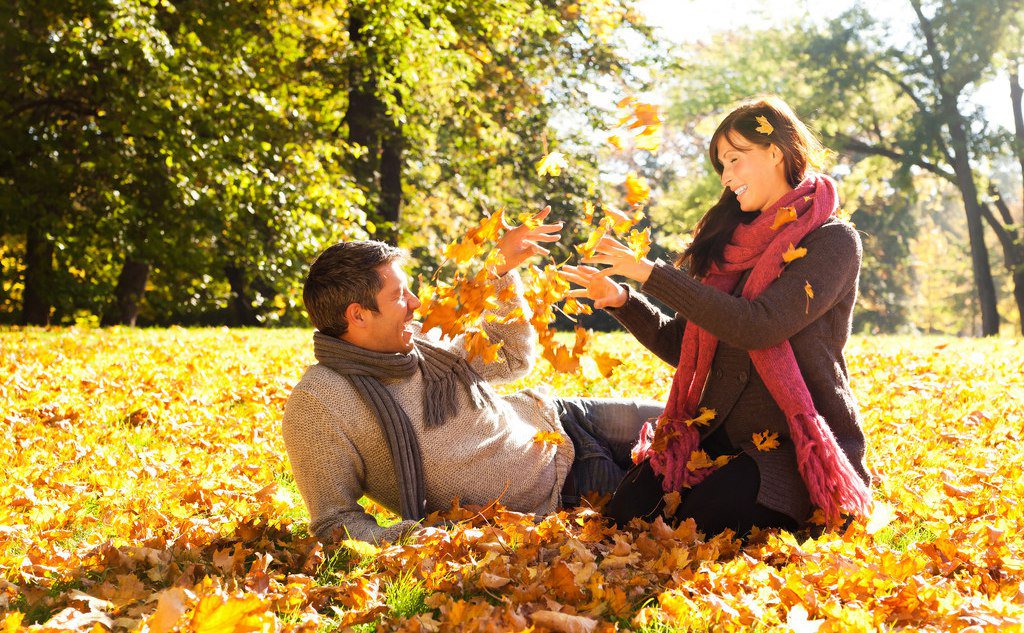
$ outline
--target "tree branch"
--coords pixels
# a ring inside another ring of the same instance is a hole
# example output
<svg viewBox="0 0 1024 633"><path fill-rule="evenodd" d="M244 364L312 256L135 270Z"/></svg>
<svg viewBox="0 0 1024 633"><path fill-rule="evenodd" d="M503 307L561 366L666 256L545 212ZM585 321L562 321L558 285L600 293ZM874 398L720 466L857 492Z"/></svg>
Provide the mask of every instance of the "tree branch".
<svg viewBox="0 0 1024 633"><path fill-rule="evenodd" d="M55 97L47 97L32 100L21 104L13 108L8 114L4 116L4 121L9 121L25 111L48 106L58 106L81 115L96 114L96 110L89 107L87 103L81 100Z"/></svg>
<svg viewBox="0 0 1024 633"><path fill-rule="evenodd" d="M895 149L878 145L873 145L859 139L840 134L831 137L844 149L871 155L876 155L886 157L894 161L917 166L955 184L956 180L955 174L945 170L940 166L920 158L915 159Z"/></svg>

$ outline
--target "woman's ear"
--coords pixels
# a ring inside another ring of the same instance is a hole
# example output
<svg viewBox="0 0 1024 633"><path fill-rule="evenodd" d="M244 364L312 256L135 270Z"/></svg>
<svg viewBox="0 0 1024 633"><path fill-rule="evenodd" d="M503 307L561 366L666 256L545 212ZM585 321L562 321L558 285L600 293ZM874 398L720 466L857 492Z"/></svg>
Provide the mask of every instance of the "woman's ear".
<svg viewBox="0 0 1024 633"><path fill-rule="evenodd" d="M782 152L780 148L773 143L771 143L769 147L770 151L770 157L774 164L778 164L783 162L784 157Z"/></svg>

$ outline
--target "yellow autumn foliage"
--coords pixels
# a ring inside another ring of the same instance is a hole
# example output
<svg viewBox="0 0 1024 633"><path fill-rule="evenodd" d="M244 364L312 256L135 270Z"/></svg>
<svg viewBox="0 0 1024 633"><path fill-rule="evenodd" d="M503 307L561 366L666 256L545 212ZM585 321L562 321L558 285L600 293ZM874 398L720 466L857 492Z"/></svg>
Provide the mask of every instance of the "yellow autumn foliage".
<svg viewBox="0 0 1024 633"><path fill-rule="evenodd" d="M308 536L308 518L288 468L280 430L284 400L312 356L309 330L168 330L17 329L0 331L0 453L5 475L0 481L0 624L6 632L24 628L180 631L308 631L378 626L382 630L672 630L1014 630L1024 624L1024 477L1024 341L854 337L849 350L851 382L863 413L877 503L873 515L812 539L812 531L755 533L746 543L726 534L706 538L688 522L673 528L661 519L617 530L585 507L538 518L507 511L498 502L482 509L458 506L431 518L440 528L400 543L376 546L350 541L324 547ZM590 355L581 356L576 374L557 373L543 359L526 379L503 389L543 385L564 396L665 398L672 369L618 334L592 336L592 351L623 360L605 378ZM387 511L367 501L367 508L387 521ZM562 346L576 348L571 334Z"/></svg>

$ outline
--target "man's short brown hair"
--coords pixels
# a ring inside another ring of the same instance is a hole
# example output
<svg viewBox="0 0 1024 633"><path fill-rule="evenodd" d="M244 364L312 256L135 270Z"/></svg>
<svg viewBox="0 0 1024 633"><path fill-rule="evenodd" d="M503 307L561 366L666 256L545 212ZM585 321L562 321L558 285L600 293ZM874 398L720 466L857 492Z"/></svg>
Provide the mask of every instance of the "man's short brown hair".
<svg viewBox="0 0 1024 633"><path fill-rule="evenodd" d="M338 243L324 250L315 260L311 266L304 285L303 300L309 318L315 328L326 335L338 337L346 333L348 329L345 311L349 305L354 303L374 311L378 310L376 296L383 286L383 281L376 268L398 260L405 260L406 251L382 242L369 240Z"/></svg>

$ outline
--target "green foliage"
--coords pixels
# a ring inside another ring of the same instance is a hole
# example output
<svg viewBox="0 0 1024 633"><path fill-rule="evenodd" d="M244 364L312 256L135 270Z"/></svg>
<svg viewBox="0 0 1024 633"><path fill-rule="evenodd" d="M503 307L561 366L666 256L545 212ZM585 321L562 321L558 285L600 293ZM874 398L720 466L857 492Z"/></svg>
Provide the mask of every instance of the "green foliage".
<svg viewBox="0 0 1024 633"><path fill-rule="evenodd" d="M341 3L329 0L298 4L269 0L221 4L184 0L76 0L69 2L16 0L0 7L0 139L0 321L65 322L104 314L115 299L136 305L141 323L304 323L299 294L305 267L323 247L338 240L387 235L383 204L389 195L405 203L397 233L414 248L434 257L460 220L500 206L533 207L551 183L541 182L531 168L552 133L549 120L558 109L573 108L593 125L599 117L584 88L603 79L631 80L622 55L625 32L646 32L626 0L582 5L566 1L542 4L518 0ZM380 140L387 135L398 149L398 187L384 182ZM143 265L135 290L120 287L134 262Z"/></svg>

